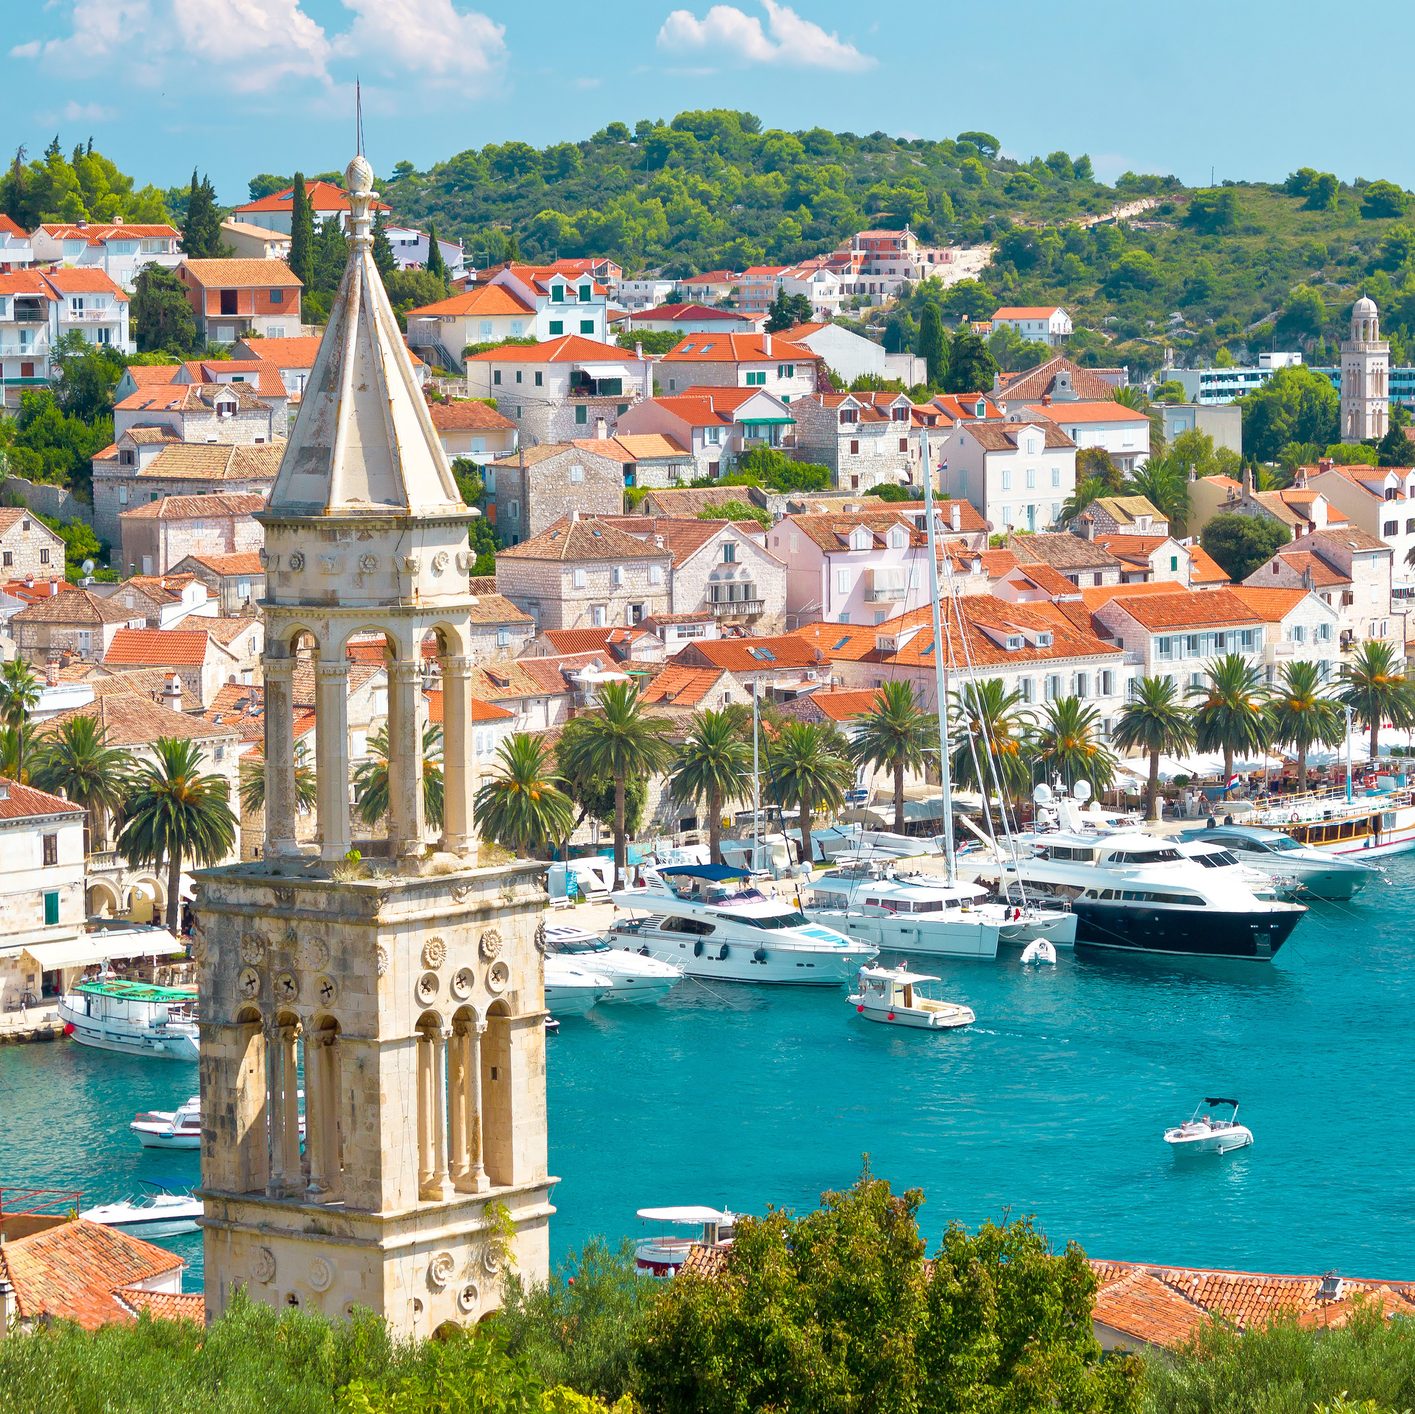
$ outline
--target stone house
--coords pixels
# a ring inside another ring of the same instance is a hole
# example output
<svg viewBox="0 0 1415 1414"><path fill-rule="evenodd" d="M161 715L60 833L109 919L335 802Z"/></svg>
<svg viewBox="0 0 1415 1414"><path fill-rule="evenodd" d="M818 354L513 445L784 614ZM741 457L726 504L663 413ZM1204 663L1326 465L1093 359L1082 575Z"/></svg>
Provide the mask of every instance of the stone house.
<svg viewBox="0 0 1415 1414"><path fill-rule="evenodd" d="M1207 664L1217 657L1236 652L1249 659L1256 668L1265 668L1270 629L1264 617L1229 588L1199 592L1177 589L1169 593L1115 594L1091 613L1092 627L1117 641L1138 665L1138 675L1168 677L1181 692L1201 682Z"/></svg>
<svg viewBox="0 0 1415 1414"><path fill-rule="evenodd" d="M612 438L599 443L593 441L551 442L522 447L513 455L494 462L484 469L484 482L490 518L505 543L513 546L537 536L573 511L585 516L616 515L623 513L624 471L620 458L608 454Z"/></svg>
<svg viewBox="0 0 1415 1414"><path fill-rule="evenodd" d="M515 606L533 617L539 630L581 627L633 626L656 613L669 612L672 559L668 551L648 544L614 527L583 519L573 512L538 535L498 553L496 567L497 587Z"/></svg>
<svg viewBox="0 0 1415 1414"><path fill-rule="evenodd" d="M498 410L518 426L522 443L564 442L593 435L601 420L613 432L619 419L650 388L649 363L629 351L572 333L533 345L503 345L472 356L467 363L468 390L474 397L494 397Z"/></svg>
<svg viewBox="0 0 1415 1414"><path fill-rule="evenodd" d="M1151 426L1148 415L1111 399L1095 401L1044 402L1009 414L1009 418L1030 421L1043 418L1054 424L1080 448L1090 448L1104 451L1118 470L1127 475L1144 466L1150 455Z"/></svg>
<svg viewBox="0 0 1415 1414"><path fill-rule="evenodd" d="M1415 554L1415 467L1372 468L1364 466L1337 466L1325 460L1312 467L1298 468L1292 490L1322 497L1331 505L1324 525L1313 529L1354 529L1381 540L1393 551L1392 574L1396 597L1407 600L1415 595L1415 566L1410 558Z"/></svg>
<svg viewBox="0 0 1415 1414"><path fill-rule="evenodd" d="M1237 513L1275 520L1286 528L1294 541L1316 531L1360 526L1360 515L1351 520L1339 503L1346 499L1350 484L1339 474L1326 482L1327 489L1335 489L1335 498L1312 486L1300 468L1293 486L1269 491L1256 490L1250 469L1245 468L1240 482L1223 475L1190 480L1189 495L1192 513L1189 522L1191 532L1201 531L1216 515ZM1362 467L1373 479L1384 478L1384 472ZM1415 546L1415 521L1410 522L1410 544ZM1373 503L1383 504L1378 496ZM1399 552L1400 544L1391 545Z"/></svg>
<svg viewBox="0 0 1415 1414"><path fill-rule="evenodd" d="M41 579L64 572L65 562L64 540L26 508L0 507L0 581L21 580L31 576Z"/></svg>
<svg viewBox="0 0 1415 1414"><path fill-rule="evenodd" d="M228 554L209 552L189 554L173 566L174 574L189 573L206 586L209 596L216 602L218 614L234 617L253 610L264 594L264 569L258 549Z"/></svg>
<svg viewBox="0 0 1415 1414"><path fill-rule="evenodd" d="M645 705L671 717L685 719L699 711L718 710L734 703L750 703L750 689L744 691L726 669L711 666L703 667L672 663L664 666L641 690L641 699Z"/></svg>
<svg viewBox="0 0 1415 1414"><path fill-rule="evenodd" d="M1191 584L1191 557L1190 548L1166 535L1098 535L1093 536L1093 543L1119 561L1121 568L1121 579L1124 583L1166 581L1186 586Z"/></svg>
<svg viewBox="0 0 1415 1414"><path fill-rule="evenodd" d="M481 464L498 459L516 451L518 443L518 430L516 424L493 407L474 399L457 399L445 402L430 400L428 411L442 447L449 460L465 458Z"/></svg>
<svg viewBox="0 0 1415 1414"><path fill-rule="evenodd" d="M114 601L133 611L146 613L145 626L152 628L175 628L191 617L201 617L204 626L219 611L206 586L192 574L175 573L158 576L133 576L116 583L95 583L86 587L96 594Z"/></svg>
<svg viewBox="0 0 1415 1414"><path fill-rule="evenodd" d="M40 599L14 614L9 621L17 652L33 665L39 666L66 653L86 659L101 659L119 629L144 627L148 611L146 605L132 606L81 589Z"/></svg>
<svg viewBox="0 0 1415 1414"><path fill-rule="evenodd" d="M566 680L559 660L525 659L519 661L499 660L481 665L473 671L471 689L474 700L492 704L512 713L512 731L544 732L556 728L569 719L574 703L574 691Z"/></svg>
<svg viewBox="0 0 1415 1414"><path fill-rule="evenodd" d="M498 591L495 576L473 578L470 582L472 594L476 601L471 613L471 638L467 646L467 655L475 664L502 658L518 658L525 650L535 635L535 621Z"/></svg>
<svg viewBox="0 0 1415 1414"><path fill-rule="evenodd" d="M1268 684L1276 683L1284 665L1296 661L1315 661L1321 666L1322 681L1334 681L1339 671L1341 651L1338 610L1316 593L1300 588L1276 588L1239 584L1231 591L1268 624L1264 648L1264 671Z"/></svg>
<svg viewBox="0 0 1415 1414"><path fill-rule="evenodd" d="M1013 552L1019 564L1038 562L1048 564L1079 588L1119 584L1123 576L1123 566L1118 558L1096 542L1064 532L1030 534L1017 533L1008 536L1007 548Z"/></svg>
<svg viewBox="0 0 1415 1414"><path fill-rule="evenodd" d="M169 495L129 510L120 515L121 563L147 574L164 574L190 555L212 553L223 555L261 552L264 544L263 530L253 516L266 503L264 494L248 494Z"/></svg>
<svg viewBox="0 0 1415 1414"><path fill-rule="evenodd" d="M838 490L864 492L879 484L910 485L917 466L917 438L912 424L913 404L904 393L837 393L817 392L793 400L789 406L795 421L795 455L802 461L822 463L830 467L833 486Z"/></svg>
<svg viewBox="0 0 1415 1414"><path fill-rule="evenodd" d="M794 446L795 419L784 401L757 387L722 387L690 386L678 394L657 396L634 404L619 418L618 435L662 434L689 452L693 461L687 480L722 475L742 452L758 445L787 449Z"/></svg>
<svg viewBox="0 0 1415 1414"><path fill-rule="evenodd" d="M277 338L301 333L301 282L283 261L252 259L187 259L178 267L177 274L185 286L196 318L198 337L208 343L230 343L252 334Z"/></svg>
<svg viewBox="0 0 1415 1414"><path fill-rule="evenodd" d="M670 614L679 615L708 611L719 624L756 634L773 634L782 629L786 607L787 565L766 547L756 522L740 524L725 520L636 516L625 516L609 522L647 544L667 550L672 559Z"/></svg>
<svg viewBox="0 0 1415 1414"><path fill-rule="evenodd" d="M204 709L228 682L241 680L243 672L241 658L204 627L164 630L144 628L121 628L113 635L103 656L104 665L111 668L169 668L181 684L180 709ZM252 670L249 666L243 670L247 677Z"/></svg>
<svg viewBox="0 0 1415 1414"><path fill-rule="evenodd" d="M291 395L285 386L278 369L259 358L220 360L189 360L180 365L173 383L178 386L199 384L231 386L253 393L258 400L270 410L273 436L284 438L288 433Z"/></svg>
<svg viewBox="0 0 1415 1414"><path fill-rule="evenodd" d="M235 357L242 360L255 360L276 369L292 401L298 401L302 396L315 360L321 340L318 335L288 335L282 338L266 337L238 341L233 350Z"/></svg>
<svg viewBox="0 0 1415 1414"><path fill-rule="evenodd" d="M186 498L208 495L268 494L283 454L284 442L265 445L172 445L164 442L154 446L133 447L131 461L123 460L128 453L119 440L115 458L93 460L94 531L117 549L121 549L122 516L128 511L168 497ZM137 562L124 559L122 568Z"/></svg>
<svg viewBox="0 0 1415 1414"><path fill-rule="evenodd" d="M1167 536L1170 530L1168 519L1143 495L1097 497L1076 520L1077 532L1090 538L1114 535Z"/></svg>
<svg viewBox="0 0 1415 1414"><path fill-rule="evenodd" d="M182 442L256 445L269 442L284 433L286 400L283 395L261 398L257 385L225 381L179 381L185 370L179 367L177 379L164 385L145 386L114 404L115 435L136 427L166 427Z"/></svg>
<svg viewBox="0 0 1415 1414"><path fill-rule="evenodd" d="M654 369L655 393L668 396L700 385L763 389L787 403L821 388L823 359L809 349L768 333L690 334L659 360Z"/></svg>

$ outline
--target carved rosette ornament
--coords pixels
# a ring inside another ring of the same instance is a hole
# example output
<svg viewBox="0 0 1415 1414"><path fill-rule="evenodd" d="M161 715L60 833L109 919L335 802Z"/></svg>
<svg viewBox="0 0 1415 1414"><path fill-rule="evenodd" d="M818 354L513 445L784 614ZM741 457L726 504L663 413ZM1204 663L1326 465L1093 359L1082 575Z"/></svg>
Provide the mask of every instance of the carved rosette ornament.
<svg viewBox="0 0 1415 1414"><path fill-rule="evenodd" d="M301 958L303 966L309 971L322 972L328 965L330 955L328 945L321 939L311 939L304 944L301 950Z"/></svg>
<svg viewBox="0 0 1415 1414"><path fill-rule="evenodd" d="M333 1269L330 1263L323 1257L315 1257L311 1263L308 1278L311 1287L317 1292L324 1292L332 1284L333 1276Z"/></svg>
<svg viewBox="0 0 1415 1414"><path fill-rule="evenodd" d="M482 1251L481 1260L484 1271L489 1275L495 1277L502 1269L502 1255L500 1249L494 1245L488 1245Z"/></svg>
<svg viewBox="0 0 1415 1414"><path fill-rule="evenodd" d="M334 980L326 975L320 975L315 982L315 997L318 1004L326 1008L333 1006L337 998L337 986Z"/></svg>
<svg viewBox="0 0 1415 1414"><path fill-rule="evenodd" d="M455 1275L455 1260L451 1252L443 1251L434 1255L429 1264L427 1276L429 1287L439 1291L445 1288Z"/></svg>
<svg viewBox="0 0 1415 1414"><path fill-rule="evenodd" d="M262 1246L257 1249L252 1270L253 1277L256 1282L262 1284L268 1284L274 1280L276 1273L276 1260L271 1250L267 1247Z"/></svg>
<svg viewBox="0 0 1415 1414"><path fill-rule="evenodd" d="M465 1314L471 1314L478 1308L480 1300L479 1289L475 1283L466 1283L458 1293L457 1302L459 1309Z"/></svg>
<svg viewBox="0 0 1415 1414"><path fill-rule="evenodd" d="M260 989L260 975L254 967L246 966L240 972L237 979L237 988L241 995L249 1000L256 997Z"/></svg>
<svg viewBox="0 0 1415 1414"><path fill-rule="evenodd" d="M446 960L447 951L445 941L440 937L433 937L426 940L423 946L421 954L423 966L429 969L439 968Z"/></svg>
<svg viewBox="0 0 1415 1414"><path fill-rule="evenodd" d="M366 553L359 559L359 568L364 573L372 573L376 571L378 567L378 557L372 553Z"/></svg>
<svg viewBox="0 0 1415 1414"><path fill-rule="evenodd" d="M502 947L502 941L500 933L494 929L487 929L480 935L479 946L482 958L489 963L499 957Z"/></svg>
<svg viewBox="0 0 1415 1414"><path fill-rule="evenodd" d="M544 956L548 950L546 927L543 917L537 925L534 937L534 945L537 952Z"/></svg>
<svg viewBox="0 0 1415 1414"><path fill-rule="evenodd" d="M240 955L243 961L249 964L255 964L261 961L266 948L266 938L258 932L249 932L242 934L240 942Z"/></svg>
<svg viewBox="0 0 1415 1414"><path fill-rule="evenodd" d="M295 572L299 572L304 568L305 562L305 557L302 551L296 550L290 553L287 562L288 570Z"/></svg>
<svg viewBox="0 0 1415 1414"><path fill-rule="evenodd" d="M374 952L376 974L380 977L385 976L388 972L390 960L388 951L383 945L376 945Z"/></svg>

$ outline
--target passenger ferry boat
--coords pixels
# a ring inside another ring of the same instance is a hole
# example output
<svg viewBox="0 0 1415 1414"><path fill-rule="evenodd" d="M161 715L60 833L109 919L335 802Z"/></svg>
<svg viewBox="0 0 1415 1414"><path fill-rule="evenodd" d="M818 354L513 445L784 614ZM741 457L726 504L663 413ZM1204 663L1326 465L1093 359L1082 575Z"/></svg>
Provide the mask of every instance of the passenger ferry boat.
<svg viewBox="0 0 1415 1414"><path fill-rule="evenodd" d="M879 950L809 920L792 898L767 896L747 882L743 870L723 865L684 865L651 874L647 887L616 890L611 896L617 905L645 916L617 921L606 936L610 944L680 966L686 976L723 981L786 985L839 985L853 979L862 963L872 960Z"/></svg>
<svg viewBox="0 0 1415 1414"><path fill-rule="evenodd" d="M82 982L58 999L57 1010L66 1034L83 1045L135 1055L195 1062L198 1058L197 995L195 989L162 987L138 981L106 979Z"/></svg>
<svg viewBox="0 0 1415 1414"><path fill-rule="evenodd" d="M1415 787L1397 787L1392 777L1375 777L1376 785L1354 792L1349 800L1344 788L1286 799L1243 816L1242 823L1283 833L1302 845L1336 855L1351 855L1373 859L1415 850Z"/></svg>

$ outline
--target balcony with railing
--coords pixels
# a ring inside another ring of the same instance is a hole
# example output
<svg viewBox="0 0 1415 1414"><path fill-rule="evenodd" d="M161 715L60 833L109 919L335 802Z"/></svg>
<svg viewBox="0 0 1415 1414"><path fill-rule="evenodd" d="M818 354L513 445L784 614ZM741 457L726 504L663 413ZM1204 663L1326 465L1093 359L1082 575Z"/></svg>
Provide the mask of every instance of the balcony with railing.
<svg viewBox="0 0 1415 1414"><path fill-rule="evenodd" d="M100 325L105 324L117 325L120 321L120 310L116 306L79 309L60 307L59 320L61 324Z"/></svg>
<svg viewBox="0 0 1415 1414"><path fill-rule="evenodd" d="M754 617L764 612L764 602L758 597L755 583L735 583L714 588L710 587L708 605L715 617Z"/></svg>
<svg viewBox="0 0 1415 1414"><path fill-rule="evenodd" d="M595 377L578 368L572 370L570 377L569 394L571 398L593 399L598 398L626 398L626 380L622 375L610 377ZM634 389L630 384L629 394L634 395Z"/></svg>

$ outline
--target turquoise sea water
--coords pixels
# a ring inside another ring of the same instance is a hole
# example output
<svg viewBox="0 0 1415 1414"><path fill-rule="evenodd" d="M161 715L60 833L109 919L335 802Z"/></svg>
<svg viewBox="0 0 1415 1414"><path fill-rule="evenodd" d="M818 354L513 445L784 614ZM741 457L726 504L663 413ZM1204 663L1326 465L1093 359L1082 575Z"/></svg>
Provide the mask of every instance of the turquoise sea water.
<svg viewBox="0 0 1415 1414"><path fill-rule="evenodd" d="M1058 967L1024 971L1016 962L940 964L950 995L976 1009L978 1025L956 1034L901 1033L857 1019L841 991L683 986L659 1008L603 1007L587 1018L566 1020L548 1044L551 1169L559 1178L552 1244L558 1255L596 1233L635 1235L639 1206L708 1202L751 1213L769 1204L808 1208L824 1189L850 1183L867 1151L876 1174L926 1191L923 1220L931 1242L948 1221L1034 1213L1053 1240L1078 1239L1092 1256L1406 1279L1415 1276L1415 1215L1409 1165L1415 1146L1415 1089L1409 1061L1415 988L1415 857L1404 856L1353 905L1314 907L1273 964L1210 969L1062 954ZM0 1049L0 1182L84 1189L86 1204L123 1196L139 1176L196 1179L196 1155L142 1152L124 1128L136 1109L173 1107L196 1089L195 1067L126 1059L63 1043ZM1239 1096L1256 1145L1220 1160L1175 1163L1160 1136L1205 1094ZM199 1284L200 1244L196 1236L172 1242L194 1264L188 1287Z"/></svg>

